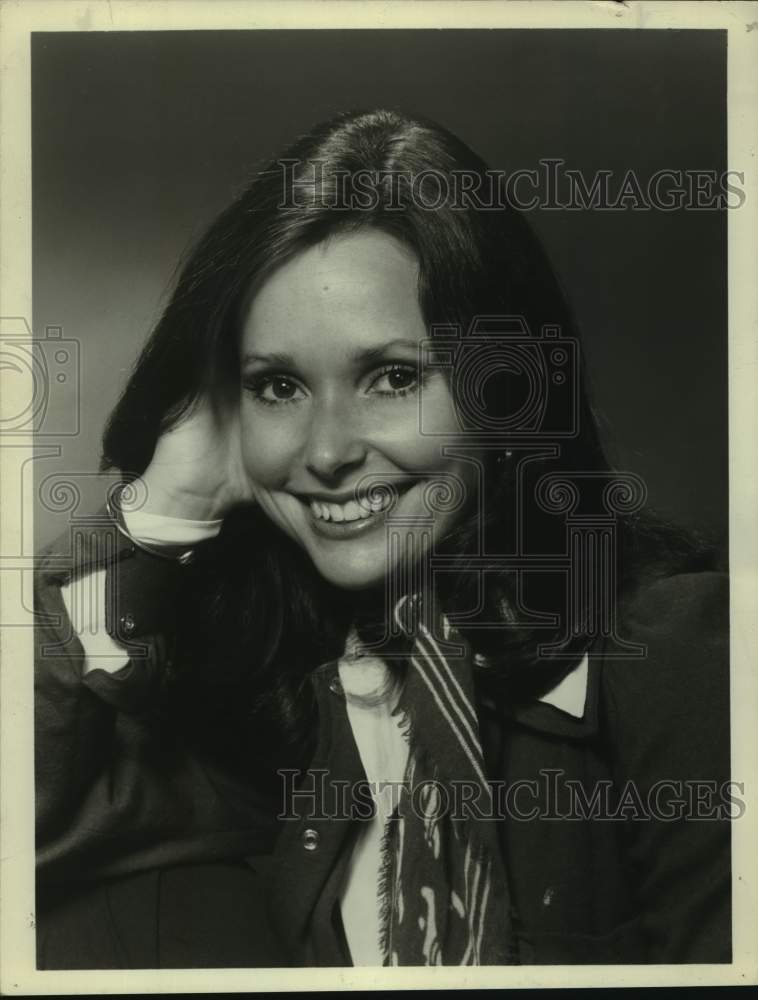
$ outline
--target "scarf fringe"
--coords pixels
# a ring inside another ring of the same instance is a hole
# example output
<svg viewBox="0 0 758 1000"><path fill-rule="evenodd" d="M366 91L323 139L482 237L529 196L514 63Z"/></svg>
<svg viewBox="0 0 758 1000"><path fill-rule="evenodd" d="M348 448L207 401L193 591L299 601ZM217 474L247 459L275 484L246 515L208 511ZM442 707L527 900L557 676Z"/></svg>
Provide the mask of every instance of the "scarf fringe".
<svg viewBox="0 0 758 1000"><path fill-rule="evenodd" d="M380 862L378 880L379 923L379 945L380 951L383 956L383 965L388 966L391 962L391 919L395 904L396 856L398 818L393 814L388 820L383 833L380 850Z"/></svg>
<svg viewBox="0 0 758 1000"><path fill-rule="evenodd" d="M384 965L390 965L392 942L391 937L392 917L396 902L395 896L398 871L397 842L400 819L397 808L388 819L381 839L378 884L379 918L379 948L384 957ZM418 744L415 707L407 702L407 688L404 684L401 693L392 715L398 717L398 729L408 748L408 758L403 778L405 782L409 782L413 773Z"/></svg>
<svg viewBox="0 0 758 1000"><path fill-rule="evenodd" d="M417 709L419 705L409 697L411 688L409 673L412 668L409 662L404 667L405 673L396 705L392 712L392 717L398 717L398 728L408 747L408 764L405 768L407 773L412 759L419 749Z"/></svg>

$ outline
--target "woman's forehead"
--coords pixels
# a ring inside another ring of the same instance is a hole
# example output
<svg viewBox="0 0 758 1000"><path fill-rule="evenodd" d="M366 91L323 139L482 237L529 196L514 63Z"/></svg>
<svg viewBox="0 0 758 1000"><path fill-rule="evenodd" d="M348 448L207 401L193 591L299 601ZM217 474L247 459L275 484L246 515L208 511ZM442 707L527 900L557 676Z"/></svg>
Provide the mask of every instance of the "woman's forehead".
<svg viewBox="0 0 758 1000"><path fill-rule="evenodd" d="M418 265L414 254L395 238L376 229L368 229L347 234L340 234L300 252L276 270L263 284L253 299L243 324L242 353L277 351L303 346L316 336L325 349L333 341L358 348L372 346L377 341L410 339L416 342L425 336L425 326L418 299Z"/></svg>

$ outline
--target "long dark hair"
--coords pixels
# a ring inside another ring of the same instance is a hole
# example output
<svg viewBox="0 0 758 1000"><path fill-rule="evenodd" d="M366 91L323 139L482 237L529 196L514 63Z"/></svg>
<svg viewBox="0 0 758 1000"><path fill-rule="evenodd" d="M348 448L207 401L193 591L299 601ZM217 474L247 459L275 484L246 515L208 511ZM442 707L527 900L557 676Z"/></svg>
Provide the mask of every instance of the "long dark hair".
<svg viewBox="0 0 758 1000"><path fill-rule="evenodd" d="M558 328L565 347L578 341L578 331L552 267L524 216L506 203L478 205L459 198L463 175L496 193L485 163L455 136L434 123L387 110L344 114L316 127L263 170L209 228L183 266L170 302L141 356L105 431L102 464L136 476L146 469L161 431L174 424L201 394L238 391L240 318L255 291L281 263L335 233L374 226L410 246L419 261L419 301L428 327L445 326L496 351L513 342L513 322L523 323L541 358L550 347L542 336ZM241 729L255 715L267 734L302 742L311 708L306 675L319 663L338 655L356 608L319 577L303 552L256 509L242 508L227 516L220 536L189 575L178 635L190 635L174 702L219 712L218 729L231 733L230 713L241 712ZM536 429L511 427L511 447L479 444L486 491L482 510L460 522L439 550L457 561L458 571L440 574L439 599L447 612L472 612L459 628L488 663L487 684L540 683L552 658L543 647L557 644L565 624L566 572L476 572L475 552L552 554L566 549L566 529L559 505L532 502L548 474L557 478L544 496L560 496L560 477L580 472L600 490L611 469L588 397L580 353L569 357L570 387L542 386L543 394L556 390L559 421L573 420L573 434L556 424L556 441L537 425L543 450L530 455L518 450ZM618 518L618 555L610 584L619 592L640 575L698 563L703 554L681 534L638 511ZM524 408L524 371L499 362L486 374L483 406L494 422ZM582 621L560 659L587 648L591 629ZM215 672L209 677L203 661L212 655ZM504 624L497 630L479 627L492 621ZM549 624L557 612L562 624Z"/></svg>

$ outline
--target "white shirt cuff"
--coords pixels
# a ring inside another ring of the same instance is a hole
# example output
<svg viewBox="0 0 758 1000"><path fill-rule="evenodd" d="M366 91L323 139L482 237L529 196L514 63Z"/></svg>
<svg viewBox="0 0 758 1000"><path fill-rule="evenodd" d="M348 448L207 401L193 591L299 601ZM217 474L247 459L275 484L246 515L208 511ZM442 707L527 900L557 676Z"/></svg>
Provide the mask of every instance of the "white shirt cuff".
<svg viewBox="0 0 758 1000"><path fill-rule="evenodd" d="M190 546L214 537L219 533L223 520L202 521L176 518L140 511L123 511L126 528L135 540L154 545L185 545Z"/></svg>

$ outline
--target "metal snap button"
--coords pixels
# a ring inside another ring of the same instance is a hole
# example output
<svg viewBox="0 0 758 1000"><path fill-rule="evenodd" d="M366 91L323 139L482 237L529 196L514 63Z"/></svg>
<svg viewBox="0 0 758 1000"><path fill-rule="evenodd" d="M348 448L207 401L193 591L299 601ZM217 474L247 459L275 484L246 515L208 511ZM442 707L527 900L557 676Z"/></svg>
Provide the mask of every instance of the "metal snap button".
<svg viewBox="0 0 758 1000"><path fill-rule="evenodd" d="M126 634L131 634L134 630L136 626L136 623L132 614L128 613L121 616L120 619L120 624L122 631Z"/></svg>
<svg viewBox="0 0 758 1000"><path fill-rule="evenodd" d="M318 832L311 828L307 828L302 835L302 839L303 847L308 851L315 851L318 847L320 838Z"/></svg>

